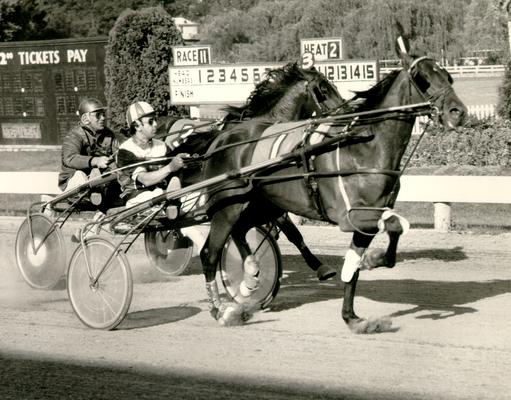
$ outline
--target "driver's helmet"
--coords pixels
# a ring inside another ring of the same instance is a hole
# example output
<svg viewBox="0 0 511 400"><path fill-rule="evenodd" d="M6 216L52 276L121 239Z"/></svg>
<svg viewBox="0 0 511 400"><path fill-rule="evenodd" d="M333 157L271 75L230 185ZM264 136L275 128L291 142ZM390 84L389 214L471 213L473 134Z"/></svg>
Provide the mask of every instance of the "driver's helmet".
<svg viewBox="0 0 511 400"><path fill-rule="evenodd" d="M100 110L105 110L106 108L98 99L92 98L87 98L80 102L78 109L79 115L81 116L86 113L92 112Z"/></svg>
<svg viewBox="0 0 511 400"><path fill-rule="evenodd" d="M131 126L133 122L143 117L148 115L155 114L155 109L148 103L143 101L139 101L130 105L127 110L126 115L126 121L128 126Z"/></svg>

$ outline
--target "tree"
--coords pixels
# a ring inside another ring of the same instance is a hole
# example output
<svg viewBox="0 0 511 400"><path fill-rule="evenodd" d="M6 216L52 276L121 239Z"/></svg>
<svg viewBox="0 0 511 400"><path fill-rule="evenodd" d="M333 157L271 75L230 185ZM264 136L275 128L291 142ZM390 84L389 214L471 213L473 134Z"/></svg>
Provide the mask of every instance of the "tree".
<svg viewBox="0 0 511 400"><path fill-rule="evenodd" d="M50 38L60 38L65 37L64 33L55 31L47 25L46 20L47 15L44 10L40 9L33 1L27 0L22 0L16 2L0 0L0 41L19 41L34 40Z"/></svg>
<svg viewBox="0 0 511 400"><path fill-rule="evenodd" d="M139 100L150 102L160 115L168 115L179 111L170 104L168 73L168 67L172 62L171 47L175 45L184 45L183 40L170 15L162 7L149 7L137 11L127 10L120 15L110 32L106 49L105 62L105 72L106 84L105 93L112 116L113 127L125 126L125 111L132 102Z"/></svg>
<svg viewBox="0 0 511 400"><path fill-rule="evenodd" d="M468 6L465 18L464 31L462 38L464 46L467 51L490 49L500 50L505 54L509 53L507 38L507 19L504 11L495 4L484 0L472 0Z"/></svg>

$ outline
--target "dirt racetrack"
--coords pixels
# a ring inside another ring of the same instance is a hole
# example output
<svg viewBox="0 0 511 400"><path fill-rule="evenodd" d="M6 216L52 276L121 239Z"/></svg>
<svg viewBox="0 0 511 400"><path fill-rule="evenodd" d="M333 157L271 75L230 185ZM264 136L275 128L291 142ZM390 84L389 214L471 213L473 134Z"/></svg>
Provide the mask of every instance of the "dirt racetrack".
<svg viewBox="0 0 511 400"><path fill-rule="evenodd" d="M279 242L283 254L284 276L279 294L267 310L257 313L245 326L222 328L209 316L203 278L198 260L194 259L184 276L171 278L163 276L147 264L141 244L128 254L135 282L134 295L129 314L117 330L108 332L92 330L82 325L71 309L66 290L39 291L31 289L23 282L14 262L14 244L19 218L1 218L0 223L1 274L0 285L0 399L245 399L510 399L511 392L511 233L492 235L442 233L426 230L413 230L401 240L399 262L395 269L362 272L355 304L359 316L391 316L395 329L390 332L368 335L356 335L350 332L340 317L342 286L339 278L320 284L293 247L282 237ZM309 246L325 261L340 266L349 242L349 234L339 234L337 228L301 226ZM376 244L384 245L384 236Z"/></svg>

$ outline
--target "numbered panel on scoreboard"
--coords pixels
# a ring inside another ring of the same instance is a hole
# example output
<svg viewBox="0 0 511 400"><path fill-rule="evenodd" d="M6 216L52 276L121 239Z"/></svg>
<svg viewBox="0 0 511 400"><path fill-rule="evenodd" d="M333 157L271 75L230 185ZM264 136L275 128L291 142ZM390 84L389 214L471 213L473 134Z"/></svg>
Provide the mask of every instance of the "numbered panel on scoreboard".
<svg viewBox="0 0 511 400"><path fill-rule="evenodd" d="M243 103L257 84L266 78L266 72L284 65L282 64L250 64L245 65L235 64L223 64L219 65L182 67L169 67L169 72L170 94L172 104L177 105L213 104L236 103Z"/></svg>
<svg viewBox="0 0 511 400"><path fill-rule="evenodd" d="M285 63L266 64L258 63L256 64L229 64L202 66L169 67L170 98L173 105L227 104L244 103L257 83L266 78L266 73L272 69L282 67ZM349 98L353 96L353 91L366 89L378 81L379 74L377 61L340 61L323 62L315 64L316 68L322 72L332 81L336 84L343 98Z"/></svg>
<svg viewBox="0 0 511 400"><path fill-rule="evenodd" d="M319 62L314 64L315 68L322 72L327 78L335 84L339 92L344 99L348 99L354 96L354 91L361 91L366 90L373 86L379 79L379 68L377 60L345 60L333 62Z"/></svg>

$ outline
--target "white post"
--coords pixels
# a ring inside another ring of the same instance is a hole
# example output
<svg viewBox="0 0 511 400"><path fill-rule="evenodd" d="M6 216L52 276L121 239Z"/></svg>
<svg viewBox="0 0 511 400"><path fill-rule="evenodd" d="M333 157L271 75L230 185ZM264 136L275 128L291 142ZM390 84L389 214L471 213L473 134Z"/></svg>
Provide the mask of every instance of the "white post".
<svg viewBox="0 0 511 400"><path fill-rule="evenodd" d="M446 232L450 230L451 226L451 203L447 203L435 202L434 205L434 229L437 231Z"/></svg>

